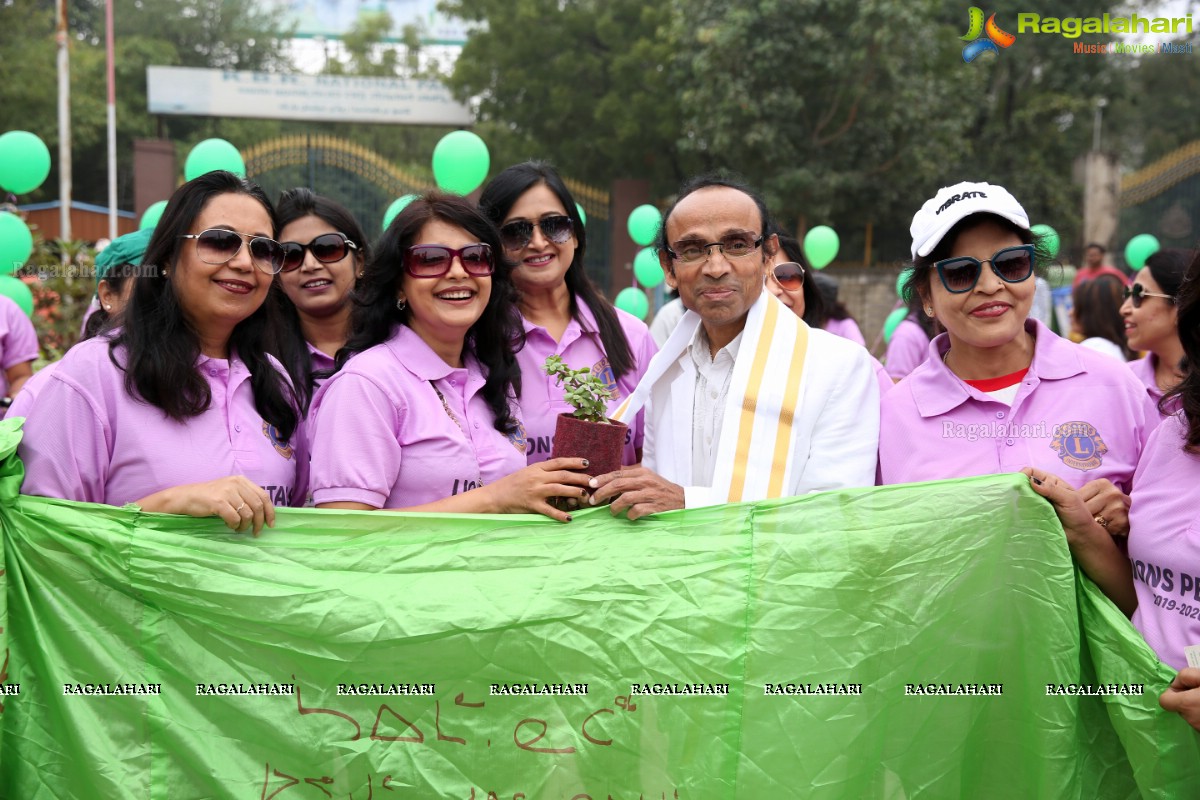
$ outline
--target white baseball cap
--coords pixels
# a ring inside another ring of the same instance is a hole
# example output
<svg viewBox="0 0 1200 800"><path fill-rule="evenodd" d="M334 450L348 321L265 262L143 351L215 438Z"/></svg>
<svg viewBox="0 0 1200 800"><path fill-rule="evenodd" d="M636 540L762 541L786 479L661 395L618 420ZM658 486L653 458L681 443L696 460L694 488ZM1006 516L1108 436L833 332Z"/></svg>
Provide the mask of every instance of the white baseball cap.
<svg viewBox="0 0 1200 800"><path fill-rule="evenodd" d="M1000 186L982 182L962 182L951 186L941 188L934 197L927 201L914 216L910 228L912 239L912 257L925 256L932 252L949 230L962 219L975 214L986 213L1001 217L1026 230L1030 228L1029 218L1024 209L1006 189Z"/></svg>

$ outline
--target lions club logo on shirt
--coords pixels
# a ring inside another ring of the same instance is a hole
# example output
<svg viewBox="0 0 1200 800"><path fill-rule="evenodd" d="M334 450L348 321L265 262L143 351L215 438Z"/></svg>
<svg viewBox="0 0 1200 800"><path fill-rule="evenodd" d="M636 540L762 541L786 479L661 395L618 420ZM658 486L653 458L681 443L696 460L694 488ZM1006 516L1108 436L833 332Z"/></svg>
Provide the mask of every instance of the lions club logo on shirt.
<svg viewBox="0 0 1200 800"><path fill-rule="evenodd" d="M275 427L264 420L262 426L262 432L269 440L276 451L285 459L291 459L294 453L293 449L286 440L282 439Z"/></svg>
<svg viewBox="0 0 1200 800"><path fill-rule="evenodd" d="M515 430L507 435L507 438L514 447L523 454L528 452L528 439L526 431L522 422L518 419L516 422L517 426Z"/></svg>
<svg viewBox="0 0 1200 800"><path fill-rule="evenodd" d="M1108 449L1097 430L1092 424L1082 421L1072 421L1063 423L1056 427L1050 446L1058 455L1065 465L1083 471L1092 470L1101 466L1103 457Z"/></svg>
<svg viewBox="0 0 1200 800"><path fill-rule="evenodd" d="M614 372L607 357L604 357L591 368L592 373L600 378L608 389L613 393L613 400L618 399L621 397L619 388L617 384Z"/></svg>

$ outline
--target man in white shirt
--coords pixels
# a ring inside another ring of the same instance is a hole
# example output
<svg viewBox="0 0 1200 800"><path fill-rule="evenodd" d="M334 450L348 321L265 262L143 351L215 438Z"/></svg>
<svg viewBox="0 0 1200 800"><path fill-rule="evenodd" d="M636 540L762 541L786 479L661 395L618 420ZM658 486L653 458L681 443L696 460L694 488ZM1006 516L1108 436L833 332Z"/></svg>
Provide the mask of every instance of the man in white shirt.
<svg viewBox="0 0 1200 800"><path fill-rule="evenodd" d="M592 504L612 501L613 514L627 512L630 519L665 510L870 485L874 483L879 424L879 393L870 357L861 346L821 330L811 329L764 289L764 278L778 241L765 235L769 215L761 198L742 184L720 178L702 176L687 183L664 218L658 253L670 286L677 289L687 312L617 416L628 418L645 407L646 430L642 464L594 478Z"/></svg>

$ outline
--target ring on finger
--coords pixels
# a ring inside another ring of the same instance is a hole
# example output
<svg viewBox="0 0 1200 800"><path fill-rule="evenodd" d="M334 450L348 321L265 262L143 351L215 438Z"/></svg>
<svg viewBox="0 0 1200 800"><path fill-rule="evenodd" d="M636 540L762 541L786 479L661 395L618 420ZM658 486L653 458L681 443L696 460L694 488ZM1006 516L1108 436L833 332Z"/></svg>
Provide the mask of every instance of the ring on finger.
<svg viewBox="0 0 1200 800"><path fill-rule="evenodd" d="M235 507L235 513L239 513L240 514L242 510L246 507L246 504L244 500L236 509Z"/></svg>
<svg viewBox="0 0 1200 800"><path fill-rule="evenodd" d="M1099 515L1094 518L1096 523L1103 527L1107 529L1109 522L1103 515Z"/></svg>

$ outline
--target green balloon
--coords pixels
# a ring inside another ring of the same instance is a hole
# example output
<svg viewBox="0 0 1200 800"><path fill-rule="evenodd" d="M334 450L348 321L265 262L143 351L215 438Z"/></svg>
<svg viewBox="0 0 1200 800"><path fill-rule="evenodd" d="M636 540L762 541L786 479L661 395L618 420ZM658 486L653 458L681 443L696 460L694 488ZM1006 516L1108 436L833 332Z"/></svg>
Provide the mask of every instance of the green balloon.
<svg viewBox="0 0 1200 800"><path fill-rule="evenodd" d="M1060 239L1058 234L1051 226L1044 224L1033 225L1031 231L1047 254L1050 259L1056 258L1060 250Z"/></svg>
<svg viewBox="0 0 1200 800"><path fill-rule="evenodd" d="M633 315L639 319L644 320L649 312L649 302L645 292L635 287L627 287L619 292L615 301L616 307Z"/></svg>
<svg viewBox="0 0 1200 800"><path fill-rule="evenodd" d="M883 334L885 343L889 343L898 325L908 316L908 309L904 307L893 309L886 318L883 330Z"/></svg>
<svg viewBox="0 0 1200 800"><path fill-rule="evenodd" d="M658 234L662 221L662 214L654 205L644 204L636 208L631 212L627 222L628 233L633 241L638 244L644 246L652 244Z"/></svg>
<svg viewBox="0 0 1200 800"><path fill-rule="evenodd" d="M833 229L824 225L811 228L805 236L803 248L806 257L814 269L821 270L833 261L837 254L840 247L839 237Z"/></svg>
<svg viewBox="0 0 1200 800"><path fill-rule="evenodd" d="M225 170L244 178L247 174L242 156L234 145L224 139L212 138L200 142L192 148L185 162L185 179L189 181L199 176L212 171Z"/></svg>
<svg viewBox="0 0 1200 800"><path fill-rule="evenodd" d="M7 132L0 137L0 187L14 194L24 194L37 189L45 180L49 173L51 164L49 150L39 137L29 132L16 130Z"/></svg>
<svg viewBox="0 0 1200 800"><path fill-rule="evenodd" d="M897 278L896 285L896 293L899 298L907 302L908 298L907 298L904 290L904 286L914 272L913 267L908 267L901 271Z"/></svg>
<svg viewBox="0 0 1200 800"><path fill-rule="evenodd" d="M1140 234L1130 239L1125 248L1125 259L1130 268L1135 271L1143 268L1148 257L1162 248L1157 238L1150 234Z"/></svg>
<svg viewBox="0 0 1200 800"><path fill-rule="evenodd" d="M146 209L141 218L139 224L139 230L154 229L158 223L167 205L167 201L161 200L154 203Z"/></svg>
<svg viewBox="0 0 1200 800"><path fill-rule="evenodd" d="M385 232L395 217L414 200L419 196L415 194L407 194L395 200L390 204L383 217L382 227Z"/></svg>
<svg viewBox="0 0 1200 800"><path fill-rule="evenodd" d="M11 213L3 212L0 216L0 275L8 275L20 269L28 260L33 250L33 240L31 231L22 219Z"/></svg>
<svg viewBox="0 0 1200 800"><path fill-rule="evenodd" d="M646 247L638 252L633 264L634 274L638 283L647 288L657 287L664 279L664 273L654 248Z"/></svg>
<svg viewBox="0 0 1200 800"><path fill-rule="evenodd" d="M33 296L28 284L10 275L2 275L0 279L0 296L4 296L14 301L28 316L32 316L34 308Z"/></svg>
<svg viewBox="0 0 1200 800"><path fill-rule="evenodd" d="M469 194L479 187L486 177L490 166L490 156L487 146L479 136L469 131L458 130L450 133L443 137L435 147L432 158L432 168L438 188L461 195Z"/></svg>
<svg viewBox="0 0 1200 800"><path fill-rule="evenodd" d="M581 222L586 225L587 217L584 208L577 201L576 206Z"/></svg>

